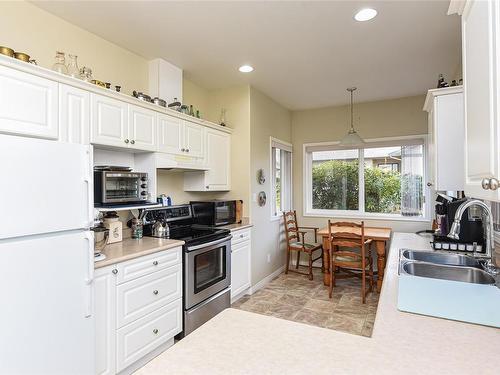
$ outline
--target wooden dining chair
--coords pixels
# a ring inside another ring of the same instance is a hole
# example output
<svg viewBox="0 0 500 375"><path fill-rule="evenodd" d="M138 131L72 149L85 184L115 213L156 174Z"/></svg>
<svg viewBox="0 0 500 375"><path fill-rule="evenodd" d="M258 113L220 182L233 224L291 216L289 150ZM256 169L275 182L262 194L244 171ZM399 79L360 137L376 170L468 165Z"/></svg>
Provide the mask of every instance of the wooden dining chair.
<svg viewBox="0 0 500 375"><path fill-rule="evenodd" d="M356 277L361 279L361 292L363 305L365 303L367 294L372 291L374 283L373 260L371 254L371 239L366 240L364 232L364 221L360 224L349 222L333 222L329 220L328 223L329 236L330 266L331 273L329 289L329 298L332 298L336 278L340 279L345 278ZM345 272L336 276L336 272ZM368 290L366 286L367 279L369 283ZM343 229L335 229L339 227L343 227Z"/></svg>
<svg viewBox="0 0 500 375"><path fill-rule="evenodd" d="M312 272L313 264L316 260L320 259L322 260L322 264L321 268L323 273L325 267L324 263L323 248L322 244L317 242L317 232L319 228L313 227L297 226L297 220L296 211L283 212L284 224L284 229L286 237L287 246L285 275L289 272L294 272L305 275L308 275L310 280L313 280L313 276ZM303 252L309 255L308 273L298 271L300 259L300 254ZM295 270L290 270L290 255L292 251L297 251L297 261ZM314 243L305 243L305 234L312 229L314 232ZM313 259L313 253L318 250L322 252L317 258Z"/></svg>

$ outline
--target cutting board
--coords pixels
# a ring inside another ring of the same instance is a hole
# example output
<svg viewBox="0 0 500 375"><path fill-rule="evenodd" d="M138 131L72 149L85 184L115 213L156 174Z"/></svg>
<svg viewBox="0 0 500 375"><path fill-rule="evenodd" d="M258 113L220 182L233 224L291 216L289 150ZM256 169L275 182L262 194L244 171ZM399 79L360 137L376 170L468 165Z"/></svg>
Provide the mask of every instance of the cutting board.
<svg viewBox="0 0 500 375"><path fill-rule="evenodd" d="M402 311L478 324L500 328L500 289L494 285L485 285L427 278L400 274L399 278L398 293L398 309Z"/></svg>

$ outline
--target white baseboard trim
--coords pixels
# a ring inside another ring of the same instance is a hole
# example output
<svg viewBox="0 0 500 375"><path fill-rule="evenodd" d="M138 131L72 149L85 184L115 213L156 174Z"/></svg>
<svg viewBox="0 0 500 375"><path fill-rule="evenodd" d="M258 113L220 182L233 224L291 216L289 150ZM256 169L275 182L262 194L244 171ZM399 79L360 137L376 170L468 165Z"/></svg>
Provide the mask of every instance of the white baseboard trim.
<svg viewBox="0 0 500 375"><path fill-rule="evenodd" d="M254 285L249 288L247 293L251 295L264 287L271 281L279 275L284 272L285 268L285 264L272 273L264 278Z"/></svg>

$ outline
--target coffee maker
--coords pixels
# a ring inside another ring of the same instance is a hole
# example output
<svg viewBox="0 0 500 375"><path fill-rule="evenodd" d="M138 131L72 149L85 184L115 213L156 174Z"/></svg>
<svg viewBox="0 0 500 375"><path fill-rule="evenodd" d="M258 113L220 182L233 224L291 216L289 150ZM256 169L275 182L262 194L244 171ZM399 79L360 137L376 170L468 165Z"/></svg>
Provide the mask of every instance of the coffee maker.
<svg viewBox="0 0 500 375"><path fill-rule="evenodd" d="M460 221L460 227L459 240L455 240L447 237L454 220L456 211L467 199L465 198L459 199L447 196L443 194L438 194L436 201L435 211L438 227L433 236L433 247L437 250L447 250L469 252L481 252L485 250L485 244L483 224L481 213L473 207L467 208Z"/></svg>

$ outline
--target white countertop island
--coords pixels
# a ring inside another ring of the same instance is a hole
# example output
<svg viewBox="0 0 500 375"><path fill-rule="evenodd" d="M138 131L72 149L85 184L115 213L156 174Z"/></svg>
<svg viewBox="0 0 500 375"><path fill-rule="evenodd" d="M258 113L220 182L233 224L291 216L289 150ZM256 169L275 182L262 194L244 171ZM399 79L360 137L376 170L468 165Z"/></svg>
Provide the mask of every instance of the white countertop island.
<svg viewBox="0 0 500 375"><path fill-rule="evenodd" d="M429 240L413 234L395 233L392 240L372 337L368 338L233 309L227 309L139 370L137 374L335 374L401 374L500 374L500 329L401 312L397 310L398 268L398 248L410 248L420 250L430 250ZM325 354L330 347L330 356Z"/></svg>

